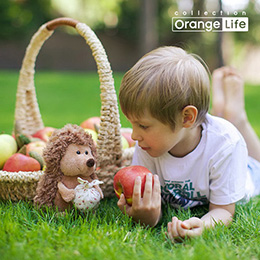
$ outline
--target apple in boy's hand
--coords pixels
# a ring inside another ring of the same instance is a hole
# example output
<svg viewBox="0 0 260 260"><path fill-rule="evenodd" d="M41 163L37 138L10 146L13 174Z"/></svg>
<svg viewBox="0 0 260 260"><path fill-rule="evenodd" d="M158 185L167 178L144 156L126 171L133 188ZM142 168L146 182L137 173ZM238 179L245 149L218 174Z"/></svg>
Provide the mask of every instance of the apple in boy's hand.
<svg viewBox="0 0 260 260"><path fill-rule="evenodd" d="M8 159L5 163L3 169L3 171L13 172L26 171L39 171L41 168L41 166L39 162L35 159L27 156L20 153L16 153L9 157Z"/></svg>
<svg viewBox="0 0 260 260"><path fill-rule="evenodd" d="M125 197L127 204L131 206L132 204L132 198L135 181L136 177L140 176L141 178L141 198L143 195L146 179L146 175L151 172L146 168L142 166L130 166L128 167L123 168L116 173L114 177L114 189L117 197L120 198L120 195L123 193Z"/></svg>
<svg viewBox="0 0 260 260"><path fill-rule="evenodd" d="M33 137L38 138L46 142L48 141L50 136L51 136L55 129L56 128L50 127L43 127L45 128L38 130L35 134L34 132Z"/></svg>
<svg viewBox="0 0 260 260"><path fill-rule="evenodd" d="M35 141L33 142L32 142L26 145L26 155L29 156L29 152L34 151L38 153L38 154L42 156L43 152L43 150L46 146L46 142L42 141Z"/></svg>
<svg viewBox="0 0 260 260"><path fill-rule="evenodd" d="M85 129L91 129L95 131L97 131L97 130L100 126L101 119L99 118L101 117L91 117L81 123L80 126Z"/></svg>

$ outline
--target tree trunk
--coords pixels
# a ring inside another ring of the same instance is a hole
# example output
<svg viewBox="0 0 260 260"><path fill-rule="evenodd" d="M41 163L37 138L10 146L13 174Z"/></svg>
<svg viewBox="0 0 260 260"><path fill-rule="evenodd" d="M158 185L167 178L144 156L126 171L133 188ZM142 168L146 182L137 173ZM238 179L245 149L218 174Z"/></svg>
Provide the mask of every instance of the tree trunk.
<svg viewBox="0 0 260 260"><path fill-rule="evenodd" d="M223 39L223 33L221 32L217 32L216 46L217 52L217 66L220 67L224 66L223 55L222 45ZM218 0L219 4L219 11L223 10L222 9L222 0Z"/></svg>
<svg viewBox="0 0 260 260"><path fill-rule="evenodd" d="M139 53L141 56L150 51L158 47L158 34L157 21L158 5L157 0L140 0L139 27Z"/></svg>

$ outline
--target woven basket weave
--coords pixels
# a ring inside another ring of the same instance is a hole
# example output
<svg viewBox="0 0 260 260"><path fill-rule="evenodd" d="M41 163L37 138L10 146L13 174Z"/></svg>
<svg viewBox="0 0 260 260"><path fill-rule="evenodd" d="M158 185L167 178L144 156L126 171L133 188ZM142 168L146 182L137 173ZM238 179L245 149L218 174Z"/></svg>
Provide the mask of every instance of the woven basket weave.
<svg viewBox="0 0 260 260"><path fill-rule="evenodd" d="M101 95L101 114L100 116L101 120L97 143L98 160L97 165L98 167L97 174L100 180L105 183L101 186L105 197L110 197L114 195L113 186L113 178L115 173L122 167L129 165L131 161L133 153L133 148L123 150L121 143L120 123L117 98L114 86L114 82L110 65L108 61L106 53L101 43L93 31L85 24L69 18L59 18L42 25L32 38L25 54L20 72L16 96L15 119L15 123L21 133L31 135L44 126L37 101L34 82L34 72L36 58L43 44L53 33L55 28L62 25L66 25L74 27L79 34L85 39L91 50L97 65L97 71L99 76ZM12 172L0 171L0 198L5 200L10 199L14 201L21 200L32 200L35 194L37 183L40 177L43 173L42 171L32 172Z"/></svg>

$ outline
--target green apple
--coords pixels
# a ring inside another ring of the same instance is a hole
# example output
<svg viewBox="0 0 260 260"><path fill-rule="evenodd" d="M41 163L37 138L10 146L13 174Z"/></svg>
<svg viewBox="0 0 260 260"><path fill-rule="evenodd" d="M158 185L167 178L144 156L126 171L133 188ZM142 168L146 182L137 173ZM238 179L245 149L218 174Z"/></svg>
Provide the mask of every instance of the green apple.
<svg viewBox="0 0 260 260"><path fill-rule="evenodd" d="M12 156L13 154L12 148L11 147L8 142L5 141L0 139L0 169L2 169L4 165L8 158Z"/></svg>
<svg viewBox="0 0 260 260"><path fill-rule="evenodd" d="M17 144L15 140L11 135L5 134L1 134L0 137L0 169L2 169L4 165L8 158L12 156L13 154L17 152Z"/></svg>
<svg viewBox="0 0 260 260"><path fill-rule="evenodd" d="M13 136L12 136L8 134L1 134L0 136L0 140L3 140L7 142L11 147L13 154L16 153L18 148L17 149L17 144Z"/></svg>
<svg viewBox="0 0 260 260"><path fill-rule="evenodd" d="M129 146L130 147L134 147L136 142L132 139L131 134L132 136L132 129L130 128L121 128L121 135L125 137L128 142Z"/></svg>
<svg viewBox="0 0 260 260"><path fill-rule="evenodd" d="M93 140L96 145L97 143L97 135L96 131L95 131L91 129L84 129L87 133L91 135Z"/></svg>
<svg viewBox="0 0 260 260"><path fill-rule="evenodd" d="M121 136L121 138L122 148L125 149L129 148L129 144L127 140L124 136Z"/></svg>

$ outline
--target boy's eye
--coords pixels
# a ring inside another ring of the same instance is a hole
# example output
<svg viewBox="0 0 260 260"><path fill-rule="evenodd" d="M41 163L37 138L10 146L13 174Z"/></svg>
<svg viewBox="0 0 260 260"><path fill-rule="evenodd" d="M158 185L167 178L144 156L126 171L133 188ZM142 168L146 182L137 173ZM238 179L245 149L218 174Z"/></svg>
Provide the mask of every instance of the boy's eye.
<svg viewBox="0 0 260 260"><path fill-rule="evenodd" d="M139 124L139 127L143 129L147 129L149 127L147 126L146 126Z"/></svg>

